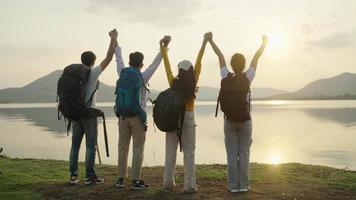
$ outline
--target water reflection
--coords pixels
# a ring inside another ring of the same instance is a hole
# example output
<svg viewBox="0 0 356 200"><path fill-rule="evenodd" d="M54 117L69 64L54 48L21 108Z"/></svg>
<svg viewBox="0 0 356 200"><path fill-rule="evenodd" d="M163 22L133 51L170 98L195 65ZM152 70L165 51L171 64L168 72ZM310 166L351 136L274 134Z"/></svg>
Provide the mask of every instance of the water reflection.
<svg viewBox="0 0 356 200"><path fill-rule="evenodd" d="M44 130L51 134L55 134L64 133L66 130L65 123L63 119L60 122L57 118L57 108L53 107L47 108L0 108L0 117L6 119L7 121L12 120L24 120L32 123L38 127L44 128ZM108 107L103 107L105 108L101 108L105 113L107 118L114 117L113 109Z"/></svg>
<svg viewBox="0 0 356 200"><path fill-rule="evenodd" d="M294 103L286 102L281 103L255 102L252 109L253 122L253 142L251 152L251 161L275 164L287 162L299 162L309 164L316 164L333 166L343 168L348 167L356 170L356 152L354 128L356 124L356 101L348 103L346 108L342 101L332 102L299 102ZM5 108L5 105L0 105L0 140L10 156L59 159L68 159L68 150L70 146L70 137L66 137L64 121L57 121L57 108L53 105L47 107L27 108ZM197 140L196 149L196 163L203 164L226 163L226 154L224 144L223 121L223 113L219 110L219 116L215 119L215 102L196 105ZM144 166L164 165L164 133L154 132L152 116L152 107L148 106L149 128L146 141ZM108 103L99 108L105 112L106 116L110 143L111 157L103 162L109 164L117 164L117 142L118 138L117 119L113 111L113 103ZM101 147L103 147L103 139L100 135L99 141ZM176 162L182 165L182 157ZM100 134L103 127L99 127Z"/></svg>
<svg viewBox="0 0 356 200"><path fill-rule="evenodd" d="M352 159L354 156L352 152L336 150L330 150L320 151L310 150L305 152L310 156L311 160L312 159L318 162L316 163L329 163L331 162L336 164L334 165L343 166L352 166L354 165L356 161Z"/></svg>
<svg viewBox="0 0 356 200"><path fill-rule="evenodd" d="M49 133L53 134L64 133L66 130L65 124L63 120L59 121L57 119L57 108L53 107L40 108L0 108L0 117L6 119L7 121L12 120L24 120L32 123L36 126L42 128ZM213 107L208 105L198 105L197 108L197 115L211 115L213 118L213 113L215 112ZM109 106L99 107L99 108L104 111L107 119L112 120L116 120L116 116L113 111L113 107ZM148 107L148 111L149 115L152 115L152 107ZM222 115L222 113L219 114Z"/></svg>
<svg viewBox="0 0 356 200"><path fill-rule="evenodd" d="M323 120L327 121L331 121L339 123L347 127L356 126L356 108L310 108L308 109L304 109L305 112L313 117Z"/></svg>

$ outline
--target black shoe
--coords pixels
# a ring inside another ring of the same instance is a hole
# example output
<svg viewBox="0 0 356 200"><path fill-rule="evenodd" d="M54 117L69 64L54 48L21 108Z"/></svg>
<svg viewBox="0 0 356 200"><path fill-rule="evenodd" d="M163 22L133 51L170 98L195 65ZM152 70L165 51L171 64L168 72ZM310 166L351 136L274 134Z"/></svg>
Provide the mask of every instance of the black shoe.
<svg viewBox="0 0 356 200"><path fill-rule="evenodd" d="M145 184L143 180L134 180L133 182L132 180L132 185L131 189L134 190L143 190L150 187L149 185Z"/></svg>
<svg viewBox="0 0 356 200"><path fill-rule="evenodd" d="M95 176L91 178L89 178L85 181L85 185L96 185L104 183L104 179L96 176Z"/></svg>
<svg viewBox="0 0 356 200"><path fill-rule="evenodd" d="M72 175L70 178L70 184L73 185L78 185L80 181L78 177L78 175Z"/></svg>
<svg viewBox="0 0 356 200"><path fill-rule="evenodd" d="M119 188L124 188L125 186L125 182L124 178L118 178L115 185Z"/></svg>
<svg viewBox="0 0 356 200"><path fill-rule="evenodd" d="M183 192L187 194L192 194L197 193L197 188L190 188L186 190Z"/></svg>

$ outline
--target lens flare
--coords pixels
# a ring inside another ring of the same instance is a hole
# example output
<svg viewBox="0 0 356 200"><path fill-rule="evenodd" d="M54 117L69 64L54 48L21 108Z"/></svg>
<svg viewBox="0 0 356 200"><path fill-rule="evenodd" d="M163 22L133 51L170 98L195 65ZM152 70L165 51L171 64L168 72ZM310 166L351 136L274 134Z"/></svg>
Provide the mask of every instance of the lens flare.
<svg viewBox="0 0 356 200"><path fill-rule="evenodd" d="M282 31L272 30L271 31L267 31L266 34L269 38L268 48L269 50L270 51L274 53L280 52L284 50L286 50L285 49L287 45L287 41L286 34L285 35Z"/></svg>
<svg viewBox="0 0 356 200"><path fill-rule="evenodd" d="M271 164L276 165L281 163L281 155L277 153L273 152L272 154L271 152L270 159L269 157Z"/></svg>

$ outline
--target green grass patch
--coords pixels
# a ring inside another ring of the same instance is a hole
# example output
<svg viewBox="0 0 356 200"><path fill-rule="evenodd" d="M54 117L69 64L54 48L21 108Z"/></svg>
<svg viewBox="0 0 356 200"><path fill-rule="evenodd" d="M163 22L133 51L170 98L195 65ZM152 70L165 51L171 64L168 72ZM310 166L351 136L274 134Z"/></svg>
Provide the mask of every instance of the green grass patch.
<svg viewBox="0 0 356 200"><path fill-rule="evenodd" d="M101 199L191 199L191 196L175 192L173 193L162 191L163 171L163 167L148 167L143 169L143 174L145 181L152 184L152 188L146 191L132 192L128 188L120 190L114 186L117 175L117 166L99 165L97 167L98 174L103 175L105 179L104 186L88 187L83 185L73 187L68 185L69 175L68 169L69 165L67 161L23 159L13 159L1 156L0 161L0 199L85 199L99 195ZM281 194L283 189L283 195L289 193L294 194L329 196L342 194L347 195L356 196L356 172L345 170L321 166L305 165L296 163L276 165L272 165L253 163L251 165L251 184L255 191L252 195L258 194L269 195L274 198ZM199 190L205 191L199 193L197 199L206 199L219 197L220 193L226 195L221 199L230 199L231 197L226 194L226 186L227 170L226 165L197 165L197 177L198 183L203 185ZM176 179L178 191L182 190L184 177L183 166L177 166ZM82 162L79 165L80 179L84 179L84 167ZM253 196L254 198L259 198L259 196Z"/></svg>

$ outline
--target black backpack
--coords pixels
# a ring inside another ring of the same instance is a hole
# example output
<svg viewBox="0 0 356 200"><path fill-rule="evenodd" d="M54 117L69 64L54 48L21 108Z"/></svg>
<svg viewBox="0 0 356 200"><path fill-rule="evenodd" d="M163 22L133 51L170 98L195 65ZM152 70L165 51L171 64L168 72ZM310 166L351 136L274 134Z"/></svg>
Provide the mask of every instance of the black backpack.
<svg viewBox="0 0 356 200"><path fill-rule="evenodd" d="M220 101L221 109L224 113L226 119L236 122L242 122L247 121L251 119L250 110L250 101L251 97L250 90L250 82L247 77L245 73L238 74L234 77L232 73L229 73L227 77L221 80L221 86L217 102L215 117L217 117L219 103ZM247 101L247 95L249 95L249 101Z"/></svg>
<svg viewBox="0 0 356 200"><path fill-rule="evenodd" d="M178 134L180 145L181 143L181 139L183 123L185 110L185 100L183 96L177 90L173 88L169 88L159 94L156 100L152 102L154 104L153 111L153 116L154 122L159 129L164 132L169 132L173 131L178 130Z"/></svg>
<svg viewBox="0 0 356 200"><path fill-rule="evenodd" d="M67 127L67 136L69 130L71 126L72 121L77 121L81 119L89 118L94 117L103 117L104 135L105 139L107 156L109 156L107 137L106 125L104 112L98 109L89 107L95 94L96 90L98 87L99 81L97 84L96 88L91 95L91 97L88 102L85 102L84 86L89 80L90 73L91 69L82 64L73 64L68 66L64 69L62 74L58 81L57 86L58 117L59 121L63 115L65 122L69 121L68 122Z"/></svg>

